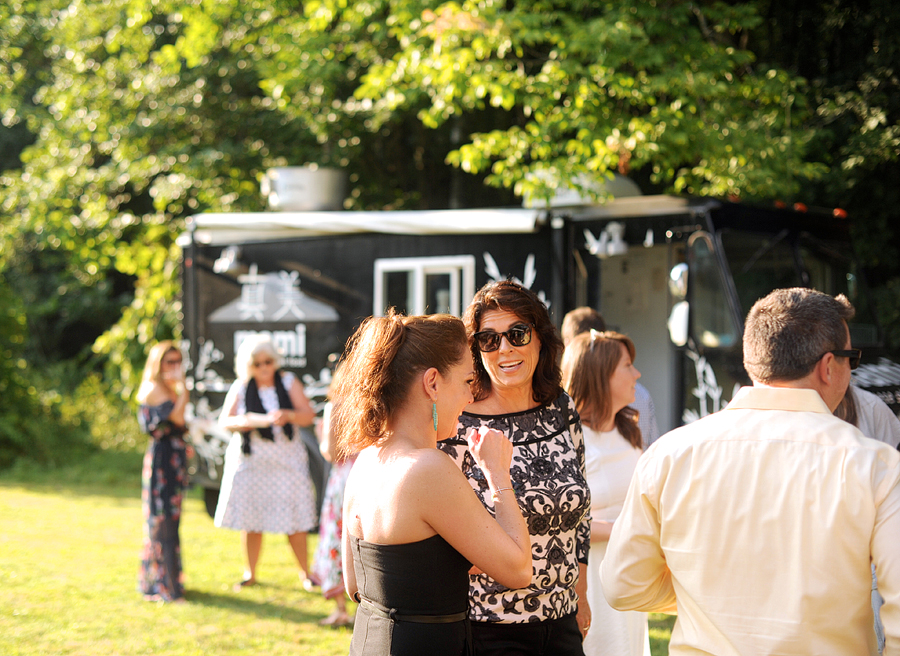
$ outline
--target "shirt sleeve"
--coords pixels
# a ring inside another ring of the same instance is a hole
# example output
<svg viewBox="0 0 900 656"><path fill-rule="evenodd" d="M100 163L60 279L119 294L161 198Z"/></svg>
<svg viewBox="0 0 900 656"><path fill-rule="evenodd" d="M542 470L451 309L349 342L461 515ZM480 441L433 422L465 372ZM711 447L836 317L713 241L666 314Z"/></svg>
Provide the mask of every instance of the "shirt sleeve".
<svg viewBox="0 0 900 656"><path fill-rule="evenodd" d="M660 544L660 525L658 511L658 500L654 494L648 470L654 462L645 455L641 457L630 485L621 514L614 524L606 553L600 568L601 583L604 595L611 607L621 611L632 610L671 613L676 613L676 599L670 571Z"/></svg>
<svg viewBox="0 0 900 656"><path fill-rule="evenodd" d="M885 642L884 656L897 656L900 652L900 550L896 549L900 541L900 486L898 482L899 476L894 466L883 478L880 484L888 489L882 501L877 507L871 547L872 559L875 567L878 589L884 601L881 611L882 622L884 626Z"/></svg>
<svg viewBox="0 0 900 656"><path fill-rule="evenodd" d="M653 400L649 392L645 387L638 383L635 389L635 402L630 406L639 411L638 423L641 433L644 450L655 442L660 436Z"/></svg>
<svg viewBox="0 0 900 656"><path fill-rule="evenodd" d="M869 436L880 440L896 448L900 445L900 421L890 408L890 407L883 403L879 403L873 405L873 422L875 426L876 435Z"/></svg>

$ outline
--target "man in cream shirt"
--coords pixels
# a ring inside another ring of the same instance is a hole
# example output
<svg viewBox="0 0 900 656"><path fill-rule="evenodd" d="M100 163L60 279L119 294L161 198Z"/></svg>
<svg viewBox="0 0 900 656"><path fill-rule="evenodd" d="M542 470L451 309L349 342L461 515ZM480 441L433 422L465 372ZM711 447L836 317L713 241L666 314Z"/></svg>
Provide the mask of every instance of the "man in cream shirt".
<svg viewBox="0 0 900 656"><path fill-rule="evenodd" d="M601 575L604 594L615 609L678 613L669 648L669 654L807 654L852 655L877 653L870 596L872 561L885 602L881 612L886 634L885 655L900 655L900 453L832 415L845 392L859 355L852 350L847 323L854 313L847 299L797 288L776 291L756 303L747 316L744 339L744 364L755 385L741 390L724 410L666 434L646 451L638 464L622 512L613 529Z"/></svg>

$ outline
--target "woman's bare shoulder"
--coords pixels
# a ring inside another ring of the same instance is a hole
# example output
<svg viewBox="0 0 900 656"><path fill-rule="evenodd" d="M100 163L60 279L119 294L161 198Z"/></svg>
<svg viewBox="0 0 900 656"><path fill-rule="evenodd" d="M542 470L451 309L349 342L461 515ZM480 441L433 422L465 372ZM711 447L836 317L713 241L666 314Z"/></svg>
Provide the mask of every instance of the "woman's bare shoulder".
<svg viewBox="0 0 900 656"><path fill-rule="evenodd" d="M172 400L171 393L162 385L156 382L153 386L146 390L142 390L140 402L147 405L152 406L160 405L167 401Z"/></svg>
<svg viewBox="0 0 900 656"><path fill-rule="evenodd" d="M458 468L451 457L441 450L436 447L432 449L419 449L416 454L416 464L423 474L428 475L429 473L442 471L448 468L458 471Z"/></svg>
<svg viewBox="0 0 900 656"><path fill-rule="evenodd" d="M350 474L355 481L390 480L392 488L417 489L424 492L441 488L446 481L461 473L451 458L446 454L436 448L430 449L416 449L388 455L379 452L376 447L369 447L359 453Z"/></svg>
<svg viewBox="0 0 900 656"><path fill-rule="evenodd" d="M424 498L443 500L448 499L452 491L458 489L468 489L468 484L463 474L450 456L439 449L421 449L416 455L414 463L409 467L406 484L417 491Z"/></svg>

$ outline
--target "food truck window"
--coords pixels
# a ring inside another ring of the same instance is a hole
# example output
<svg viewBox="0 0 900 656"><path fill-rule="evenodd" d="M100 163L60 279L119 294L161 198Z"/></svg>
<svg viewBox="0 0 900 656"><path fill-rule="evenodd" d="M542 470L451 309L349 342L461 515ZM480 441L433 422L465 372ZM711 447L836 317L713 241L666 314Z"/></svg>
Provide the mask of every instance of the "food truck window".
<svg viewBox="0 0 900 656"><path fill-rule="evenodd" d="M741 312L744 316L757 300L775 289L799 286L809 287L832 295L845 294L857 312L850 324L851 336L854 344L871 346L878 343L879 337L876 320L863 277L857 275L855 263L841 245L819 239L806 233L791 235L787 229L777 233L755 233L738 230L723 230L719 233L724 253L734 281L741 307Z"/></svg>
<svg viewBox="0 0 900 656"><path fill-rule="evenodd" d="M406 271L386 271L383 273L384 295L384 300L379 305L385 309L393 307L402 312L407 313L409 308L414 306L414 301L411 295L414 281L412 272Z"/></svg>
<svg viewBox="0 0 900 656"><path fill-rule="evenodd" d="M375 265L374 315L381 316L390 307L407 314L424 314L447 313L459 316L474 295L475 261L474 255L426 258L388 258L376 260Z"/></svg>
<svg viewBox="0 0 900 656"><path fill-rule="evenodd" d="M832 245L802 234L799 240L800 259L808 276L809 286L832 295L844 294L855 308L855 314L849 325L852 344L861 347L872 347L880 344L878 325L868 290L865 286L865 277L857 274L857 264L843 252Z"/></svg>
<svg viewBox="0 0 900 656"><path fill-rule="evenodd" d="M745 316L755 302L775 289L802 286L803 282L794 251L788 238L788 231L784 230L776 234L766 233L753 233L736 230L721 230L720 237L726 259L732 274L740 303L741 317Z"/></svg>
<svg viewBox="0 0 900 656"><path fill-rule="evenodd" d="M688 244L689 254L690 278L689 285L691 333L699 343L708 348L727 348L738 342L740 333L734 323L722 273L719 268L711 240L706 233L694 233Z"/></svg>
<svg viewBox="0 0 900 656"><path fill-rule="evenodd" d="M451 273L433 273L425 275L425 310L427 314L435 313L454 314L451 299L453 276Z"/></svg>

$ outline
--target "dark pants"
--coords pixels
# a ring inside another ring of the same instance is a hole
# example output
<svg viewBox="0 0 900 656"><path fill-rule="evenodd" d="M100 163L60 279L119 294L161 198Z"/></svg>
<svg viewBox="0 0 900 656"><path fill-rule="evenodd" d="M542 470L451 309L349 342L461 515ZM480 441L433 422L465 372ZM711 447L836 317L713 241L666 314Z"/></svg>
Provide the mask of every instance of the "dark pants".
<svg viewBox="0 0 900 656"><path fill-rule="evenodd" d="M582 635L577 626L576 613L558 619L527 623L515 623L472 622L472 631L476 656L584 656L582 645Z"/></svg>

